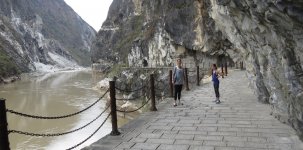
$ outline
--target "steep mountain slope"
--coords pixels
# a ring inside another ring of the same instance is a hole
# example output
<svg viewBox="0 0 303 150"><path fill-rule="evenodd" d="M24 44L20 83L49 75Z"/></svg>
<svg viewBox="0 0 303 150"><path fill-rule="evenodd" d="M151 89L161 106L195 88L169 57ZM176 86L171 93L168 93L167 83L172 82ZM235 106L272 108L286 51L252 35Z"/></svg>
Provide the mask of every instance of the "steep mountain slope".
<svg viewBox="0 0 303 150"><path fill-rule="evenodd" d="M0 65L1 65L0 70L2 77L14 74L17 72L22 72L40 70L44 69L46 66L48 69L55 68L75 67L79 65L86 66L90 64L90 46L95 37L96 31L85 22L62 0L10 0L1 0L0 3Z"/></svg>
<svg viewBox="0 0 303 150"><path fill-rule="evenodd" d="M191 63L202 66L207 66L213 62L221 63L225 59L231 59L235 62L244 61L248 76L260 102L272 104L273 115L283 122L288 123L296 129L301 137L303 137L303 28L303 2L294 0L183 0L114 0L110 8L108 17L98 34L92 50L92 60L105 68L109 65L120 63L132 66L141 66L145 59L150 67L155 64L165 66L173 64L173 59L180 56L184 58L187 63Z"/></svg>

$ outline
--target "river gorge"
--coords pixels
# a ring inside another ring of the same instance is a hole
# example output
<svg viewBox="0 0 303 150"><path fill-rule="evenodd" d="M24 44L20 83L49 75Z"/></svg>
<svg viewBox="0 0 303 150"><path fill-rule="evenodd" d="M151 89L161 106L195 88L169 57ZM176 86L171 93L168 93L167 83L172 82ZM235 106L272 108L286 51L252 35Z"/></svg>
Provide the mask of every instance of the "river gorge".
<svg viewBox="0 0 303 150"><path fill-rule="evenodd" d="M7 108L15 111L33 115L44 116L60 116L77 112L87 107L96 101L99 97L103 95L105 91L95 88L97 82L102 79L102 77L89 71L66 71L68 72L48 73L43 75L23 74L20 81L0 86L0 96L6 99L6 106ZM80 127L88 123L101 113L106 107L108 96L106 95L101 101L86 111L78 115L64 119L50 120L26 118L13 114L7 113L9 130L17 130L35 133L57 133L70 131ZM89 126L78 132L57 137L33 137L11 133L9 137L11 149L17 150L26 149L65 149L73 146L84 140L93 133L106 117L109 112L109 109L101 117ZM107 134L111 131L110 118L96 135L78 148L84 147L94 142ZM127 123L128 119L120 117L118 121L119 126Z"/></svg>

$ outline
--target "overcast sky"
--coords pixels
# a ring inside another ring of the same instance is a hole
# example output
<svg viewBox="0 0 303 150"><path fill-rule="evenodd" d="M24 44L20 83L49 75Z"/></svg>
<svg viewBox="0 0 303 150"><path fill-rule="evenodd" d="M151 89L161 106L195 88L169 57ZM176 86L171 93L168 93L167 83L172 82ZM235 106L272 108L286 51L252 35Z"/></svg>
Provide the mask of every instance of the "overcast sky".
<svg viewBox="0 0 303 150"><path fill-rule="evenodd" d="M90 25L97 31L100 29L102 24L105 20L106 19L109 7L112 2L112 0L64 0L78 15Z"/></svg>

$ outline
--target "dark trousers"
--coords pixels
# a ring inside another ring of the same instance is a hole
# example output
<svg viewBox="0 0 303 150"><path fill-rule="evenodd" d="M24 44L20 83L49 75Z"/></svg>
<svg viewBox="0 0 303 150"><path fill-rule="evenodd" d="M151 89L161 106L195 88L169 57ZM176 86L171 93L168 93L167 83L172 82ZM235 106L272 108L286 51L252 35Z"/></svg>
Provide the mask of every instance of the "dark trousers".
<svg viewBox="0 0 303 150"><path fill-rule="evenodd" d="M182 85L174 85L174 90L175 88L174 92L175 90L174 96L174 100L177 100L178 97L179 101L181 97Z"/></svg>
<svg viewBox="0 0 303 150"><path fill-rule="evenodd" d="M219 90L219 84L214 84L213 83L214 87L216 98L219 98L220 97Z"/></svg>

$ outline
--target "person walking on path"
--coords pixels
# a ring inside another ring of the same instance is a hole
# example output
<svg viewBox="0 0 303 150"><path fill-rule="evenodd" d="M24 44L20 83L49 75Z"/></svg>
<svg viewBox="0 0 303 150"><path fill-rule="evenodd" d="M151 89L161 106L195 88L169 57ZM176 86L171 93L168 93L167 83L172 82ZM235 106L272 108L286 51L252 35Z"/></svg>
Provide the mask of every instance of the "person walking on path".
<svg viewBox="0 0 303 150"><path fill-rule="evenodd" d="M216 101L215 99L216 104L219 104L220 102L219 85L219 78L218 80L219 73L217 72L217 68L216 64L213 64L212 69L212 80L214 87L215 94L216 96Z"/></svg>
<svg viewBox="0 0 303 150"><path fill-rule="evenodd" d="M177 60L177 64L174 68L173 75L173 79L172 83L174 84L175 93L174 94L174 102L173 106L177 106L177 98L179 102L179 105L182 105L181 100L180 102L181 96L182 86L185 79L185 72L181 65L181 58L178 58Z"/></svg>

